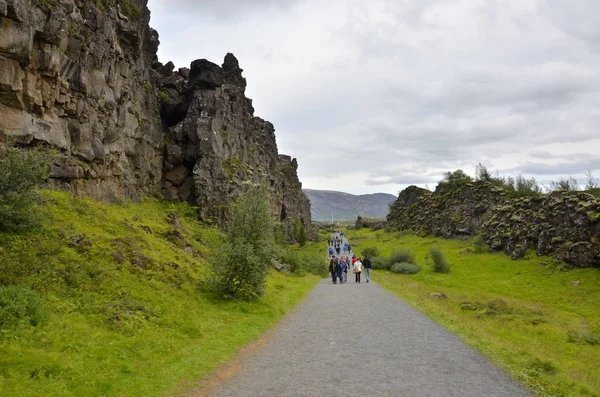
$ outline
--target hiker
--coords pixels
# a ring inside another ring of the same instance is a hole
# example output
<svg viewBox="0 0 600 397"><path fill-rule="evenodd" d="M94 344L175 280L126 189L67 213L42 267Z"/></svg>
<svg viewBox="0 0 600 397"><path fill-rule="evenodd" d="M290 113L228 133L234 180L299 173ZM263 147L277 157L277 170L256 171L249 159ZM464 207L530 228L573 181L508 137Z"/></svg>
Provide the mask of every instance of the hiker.
<svg viewBox="0 0 600 397"><path fill-rule="evenodd" d="M337 259L334 257L332 257L330 261L329 268L329 272L332 278L332 280L333 284L337 284Z"/></svg>
<svg viewBox="0 0 600 397"><path fill-rule="evenodd" d="M355 275L355 283L360 283L360 276L362 269L362 264L360 260L361 259L356 258L358 259L354 262L353 269L353 271Z"/></svg>
<svg viewBox="0 0 600 397"><path fill-rule="evenodd" d="M329 252L329 256L333 256L334 254L334 249L331 247L329 247L328 252Z"/></svg>
<svg viewBox="0 0 600 397"><path fill-rule="evenodd" d="M341 254L340 253L340 247L338 246L337 245L336 250L337 255Z"/></svg>
<svg viewBox="0 0 600 397"><path fill-rule="evenodd" d="M369 283L370 277L370 271L372 267L372 265L370 259L367 257L366 256L362 262L365 272L365 275L366 283Z"/></svg>
<svg viewBox="0 0 600 397"><path fill-rule="evenodd" d="M346 265L343 261L343 260L339 262L337 269L338 270L337 273L338 279L340 280L340 284L344 284L344 272Z"/></svg>
<svg viewBox="0 0 600 397"><path fill-rule="evenodd" d="M352 257L352 263L354 266L354 263L358 260L356 256L353 254Z"/></svg>
<svg viewBox="0 0 600 397"><path fill-rule="evenodd" d="M344 263L344 275L343 273L344 279L344 283L348 282L347 281L347 277L349 265L349 263L347 259L347 257L342 258L342 259Z"/></svg>

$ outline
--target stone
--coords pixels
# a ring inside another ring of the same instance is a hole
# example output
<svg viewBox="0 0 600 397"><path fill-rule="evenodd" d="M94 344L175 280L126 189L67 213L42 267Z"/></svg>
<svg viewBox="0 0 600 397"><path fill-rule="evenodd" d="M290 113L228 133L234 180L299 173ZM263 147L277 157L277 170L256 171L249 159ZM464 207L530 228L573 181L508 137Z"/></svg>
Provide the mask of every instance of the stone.
<svg viewBox="0 0 600 397"><path fill-rule="evenodd" d="M189 75L190 84L199 89L215 89L219 87L223 84L223 70L217 65L205 59L200 59L192 62Z"/></svg>
<svg viewBox="0 0 600 397"><path fill-rule="evenodd" d="M571 284L573 287L577 287L581 284L580 281L576 280L577 281L572 281Z"/></svg>
<svg viewBox="0 0 600 397"><path fill-rule="evenodd" d="M436 299L443 300L447 299L447 296L443 293L429 293L429 295L432 299Z"/></svg>
<svg viewBox="0 0 600 397"><path fill-rule="evenodd" d="M184 182L188 174L188 169L183 165L179 165L166 173L165 178L168 182L172 183L176 187L181 186Z"/></svg>

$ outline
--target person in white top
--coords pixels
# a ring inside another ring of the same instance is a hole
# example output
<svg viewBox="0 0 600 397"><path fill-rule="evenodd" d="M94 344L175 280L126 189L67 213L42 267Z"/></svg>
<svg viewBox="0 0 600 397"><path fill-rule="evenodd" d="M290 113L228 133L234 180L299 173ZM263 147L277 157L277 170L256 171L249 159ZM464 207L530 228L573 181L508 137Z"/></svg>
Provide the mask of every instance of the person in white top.
<svg viewBox="0 0 600 397"><path fill-rule="evenodd" d="M356 260L353 266L353 271L355 275L355 282L361 283L360 282L360 277L362 270L362 263L359 258L358 260Z"/></svg>

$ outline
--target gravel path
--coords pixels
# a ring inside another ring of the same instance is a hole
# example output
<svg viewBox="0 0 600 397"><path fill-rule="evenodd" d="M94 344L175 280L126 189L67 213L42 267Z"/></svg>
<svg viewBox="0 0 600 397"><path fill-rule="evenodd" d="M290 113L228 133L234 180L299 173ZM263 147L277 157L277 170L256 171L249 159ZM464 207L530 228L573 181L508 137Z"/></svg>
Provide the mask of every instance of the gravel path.
<svg viewBox="0 0 600 397"><path fill-rule="evenodd" d="M451 396L469 397L530 396L478 353L465 345L456 337L374 283L355 284L352 280L343 285L333 285L330 280L322 280L300 306L281 323L271 339L262 350L242 361L240 371L227 382L213 391L213 396L394 396L420 397Z"/></svg>

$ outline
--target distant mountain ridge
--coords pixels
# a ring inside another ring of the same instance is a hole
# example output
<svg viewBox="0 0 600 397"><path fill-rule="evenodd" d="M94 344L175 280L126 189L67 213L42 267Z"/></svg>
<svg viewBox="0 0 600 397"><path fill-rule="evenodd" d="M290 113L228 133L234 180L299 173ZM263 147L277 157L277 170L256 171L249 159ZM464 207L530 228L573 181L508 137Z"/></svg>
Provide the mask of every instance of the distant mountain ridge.
<svg viewBox="0 0 600 397"><path fill-rule="evenodd" d="M311 215L313 220L318 221L330 221L332 212L334 220L354 220L359 216L385 219L389 211L389 204L395 201L397 197L391 194L384 193L380 193L361 195L355 195L343 192L323 190L303 189L303 191L309 199L311 203Z"/></svg>

